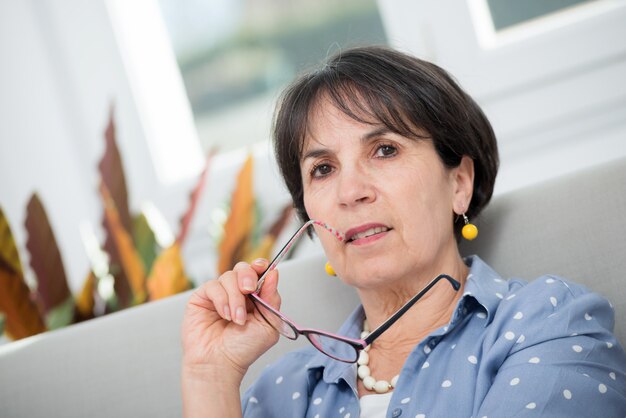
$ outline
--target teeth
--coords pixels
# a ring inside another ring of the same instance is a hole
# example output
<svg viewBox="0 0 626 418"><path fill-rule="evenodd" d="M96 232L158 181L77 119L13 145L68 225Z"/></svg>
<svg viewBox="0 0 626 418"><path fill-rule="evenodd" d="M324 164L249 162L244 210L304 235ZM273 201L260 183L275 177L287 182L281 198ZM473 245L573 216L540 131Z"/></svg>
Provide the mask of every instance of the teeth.
<svg viewBox="0 0 626 418"><path fill-rule="evenodd" d="M385 227L374 227L376 228L371 228L367 230L353 235L350 240L352 241L370 236L376 234L383 232L390 230L389 229Z"/></svg>

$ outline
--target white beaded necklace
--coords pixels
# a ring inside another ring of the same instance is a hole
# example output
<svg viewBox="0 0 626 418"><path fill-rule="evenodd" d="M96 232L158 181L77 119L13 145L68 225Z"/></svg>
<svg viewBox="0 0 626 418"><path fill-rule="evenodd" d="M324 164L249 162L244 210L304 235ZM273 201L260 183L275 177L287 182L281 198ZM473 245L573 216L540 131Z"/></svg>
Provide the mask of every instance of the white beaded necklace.
<svg viewBox="0 0 626 418"><path fill-rule="evenodd" d="M368 346L360 352L357 362L358 366L357 373L358 377L362 380L364 386L367 390L374 391L379 394L383 394L396 387L396 385L399 375L395 375L390 382L383 380L376 380L376 378L372 376L369 366L369 353L370 346ZM361 338L364 339L369 335L370 330L366 320L363 321L363 330L361 334Z"/></svg>

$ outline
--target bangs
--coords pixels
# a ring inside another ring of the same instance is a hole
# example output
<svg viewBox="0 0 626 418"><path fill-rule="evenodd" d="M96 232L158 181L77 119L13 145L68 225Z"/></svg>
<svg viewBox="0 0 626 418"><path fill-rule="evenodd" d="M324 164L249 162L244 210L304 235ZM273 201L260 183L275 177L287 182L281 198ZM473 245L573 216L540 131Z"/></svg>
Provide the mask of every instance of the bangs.
<svg viewBox="0 0 626 418"><path fill-rule="evenodd" d="M299 109L306 115L302 125L291 125L295 128L294 137L299 147L297 153L299 161L302 154L307 134L311 126L311 115L315 110L330 104L352 119L362 124L375 125L382 125L391 132L413 139L430 139L429 123L425 117L416 118L415 109L410 108L410 101L398 96L390 89L373 89L371 85L359 85L353 80L338 79L335 73L330 73L320 79L313 81L319 83L313 96L303 104L306 109ZM422 122L421 124L415 123L416 119Z"/></svg>

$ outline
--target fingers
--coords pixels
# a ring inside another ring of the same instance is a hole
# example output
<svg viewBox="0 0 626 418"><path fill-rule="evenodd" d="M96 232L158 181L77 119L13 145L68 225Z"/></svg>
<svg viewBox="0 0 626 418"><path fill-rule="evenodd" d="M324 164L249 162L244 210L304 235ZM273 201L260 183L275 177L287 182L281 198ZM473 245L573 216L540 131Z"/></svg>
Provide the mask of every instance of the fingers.
<svg viewBox="0 0 626 418"><path fill-rule="evenodd" d="M223 286L216 280L209 281L193 292L192 296L188 304L188 308L194 306L203 309L214 311L224 319L231 321L232 319L228 303L228 296Z"/></svg>
<svg viewBox="0 0 626 418"><path fill-rule="evenodd" d="M248 303L247 295L255 291L257 286L259 277L269 267L269 262L264 259L257 259L251 264L240 262L231 270L224 273L218 279L208 282L197 291L201 301L198 305L213 305L213 309L224 319L243 326L247 319L249 309L252 309L252 305ZM276 308L280 306L280 298L277 292L278 273L274 270L268 273L260 293L262 298Z"/></svg>
<svg viewBox="0 0 626 418"><path fill-rule="evenodd" d="M280 309L281 299L279 294L277 290L278 282L278 270L273 270L267 274L259 295L263 300L269 303L276 309Z"/></svg>
<svg viewBox="0 0 626 418"><path fill-rule="evenodd" d="M246 318L246 297L241 291L240 284L243 280L238 277L238 271L232 270L223 274L218 280L227 295L227 307L230 313L230 316L234 322L240 325L244 325Z"/></svg>
<svg viewBox="0 0 626 418"><path fill-rule="evenodd" d="M255 260L250 265L253 270L255 270L259 277L264 273L269 266L269 261L263 258L259 258Z"/></svg>
<svg viewBox="0 0 626 418"><path fill-rule="evenodd" d="M259 276L265 269L263 268L264 264L264 259L257 259L252 265L244 262L237 263L233 269L237 276L238 287L242 293L246 294L254 292L256 289Z"/></svg>
<svg viewBox="0 0 626 418"><path fill-rule="evenodd" d="M251 306L247 304L247 299L246 295L256 290L259 274L264 271L267 263L266 260L259 259L254 263L254 267L248 263L242 262L237 263L232 271L224 273L219 279L227 295L230 312L233 321L240 325L244 325L246 321L248 312L247 307Z"/></svg>
<svg viewBox="0 0 626 418"><path fill-rule="evenodd" d="M278 279L278 274L277 269L267 273L259 295L262 299L271 304L274 308L279 309L280 307L280 297L277 291ZM265 273L270 263L268 260L261 258L252 261L251 267L258 273L259 277L264 273Z"/></svg>

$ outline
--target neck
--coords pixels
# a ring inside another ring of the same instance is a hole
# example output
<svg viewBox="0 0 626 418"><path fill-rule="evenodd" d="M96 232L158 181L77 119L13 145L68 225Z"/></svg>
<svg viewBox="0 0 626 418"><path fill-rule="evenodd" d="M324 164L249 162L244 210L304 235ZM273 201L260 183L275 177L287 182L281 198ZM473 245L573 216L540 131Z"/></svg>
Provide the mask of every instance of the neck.
<svg viewBox="0 0 626 418"><path fill-rule="evenodd" d="M404 304L439 274L444 273L448 274L461 283L461 289L455 291L446 280L441 280L411 308L392 326L376 339L375 345L382 350L388 348L399 355L399 351L410 352L415 345L433 331L449 322L457 301L461 297L468 269L459 256L456 263L447 263L446 267L439 267L430 270L435 274L430 272L402 280L395 280L389 281L390 285L383 288L367 289L359 290L360 296L370 328L373 330L385 321Z"/></svg>

